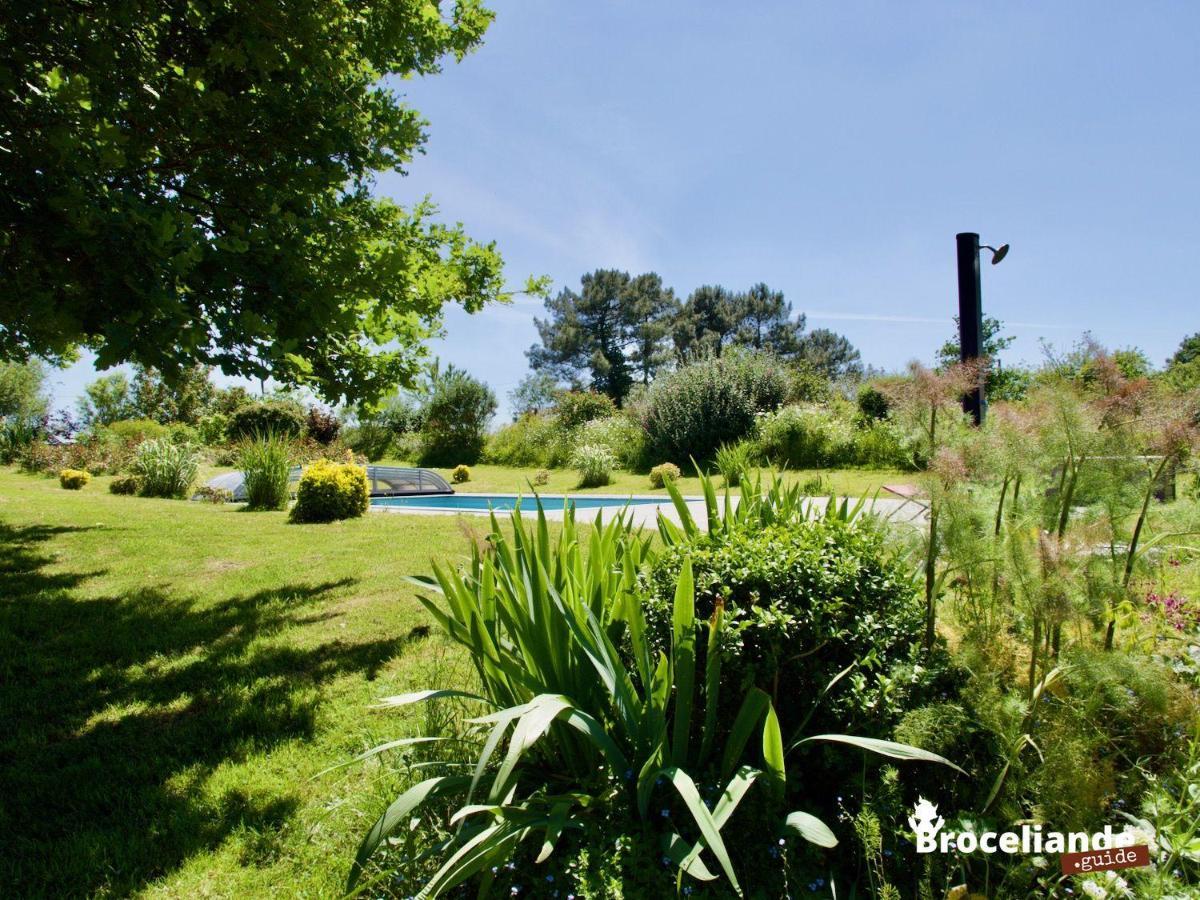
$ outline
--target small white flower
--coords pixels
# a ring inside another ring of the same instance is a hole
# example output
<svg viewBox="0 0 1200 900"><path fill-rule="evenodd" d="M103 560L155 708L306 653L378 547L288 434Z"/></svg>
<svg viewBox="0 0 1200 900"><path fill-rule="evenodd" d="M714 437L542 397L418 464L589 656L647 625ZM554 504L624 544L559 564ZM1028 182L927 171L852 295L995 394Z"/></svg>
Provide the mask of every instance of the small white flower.
<svg viewBox="0 0 1200 900"><path fill-rule="evenodd" d="M1090 897L1095 898L1095 900L1104 900L1108 895L1108 891L1102 886L1096 882L1089 879L1083 882L1081 886L1082 891Z"/></svg>

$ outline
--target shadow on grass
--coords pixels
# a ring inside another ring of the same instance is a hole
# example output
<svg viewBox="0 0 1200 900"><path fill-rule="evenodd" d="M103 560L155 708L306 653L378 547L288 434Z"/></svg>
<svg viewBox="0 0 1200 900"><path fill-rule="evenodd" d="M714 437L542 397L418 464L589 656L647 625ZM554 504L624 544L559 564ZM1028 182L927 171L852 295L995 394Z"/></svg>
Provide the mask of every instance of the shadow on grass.
<svg viewBox="0 0 1200 900"><path fill-rule="evenodd" d="M148 589L122 596L83 600L72 591L99 572L51 573L43 544L72 529L35 526L16 528L0 523L0 836L0 896L84 896L129 893L172 870L193 853L216 846L235 829L277 830L295 810L297 800L246 787L214 799L197 788L217 767L313 734L321 684L347 671L372 674L402 649L405 639L353 644L333 641L302 649L262 638L299 626L315 605L352 581L290 585L204 604Z"/></svg>

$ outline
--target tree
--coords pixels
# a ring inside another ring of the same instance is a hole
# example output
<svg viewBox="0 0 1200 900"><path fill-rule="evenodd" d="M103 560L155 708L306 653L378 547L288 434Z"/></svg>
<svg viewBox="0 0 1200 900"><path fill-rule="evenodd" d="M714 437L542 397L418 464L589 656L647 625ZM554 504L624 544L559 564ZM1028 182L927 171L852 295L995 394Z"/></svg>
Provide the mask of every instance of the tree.
<svg viewBox="0 0 1200 900"><path fill-rule="evenodd" d="M663 287L660 277L651 272L634 278L626 272L615 270L597 270L582 277L580 292L565 288L545 303L549 318L534 320L541 340L526 353L533 369L582 387L585 373L590 387L620 403L637 379L646 385L669 358L667 343L669 329L679 307L671 290Z"/></svg>
<svg viewBox="0 0 1200 900"><path fill-rule="evenodd" d="M851 377L861 377L863 370L860 353L847 338L828 329L820 328L813 331L799 339L796 354L797 359L807 364L830 381Z"/></svg>
<svg viewBox="0 0 1200 900"><path fill-rule="evenodd" d="M1190 363L1194 360L1200 358L1200 331L1183 339L1178 349L1167 362L1168 367Z"/></svg>
<svg viewBox="0 0 1200 900"><path fill-rule="evenodd" d="M990 400L1018 400L1023 398L1031 380L1030 372L1015 368L1005 368L1000 364L999 355L1015 342L1015 337L1002 334L1003 322L993 317L983 316L981 343L983 355L989 362L985 383L985 392ZM955 335L944 343L937 353L937 370L944 371L960 363L959 318L955 316Z"/></svg>
<svg viewBox="0 0 1200 900"><path fill-rule="evenodd" d="M114 422L131 418L136 414L129 379L123 372L115 372L100 377L85 386L85 395L79 399L77 405L82 424L86 427L98 425L108 425Z"/></svg>
<svg viewBox="0 0 1200 900"><path fill-rule="evenodd" d="M484 446L487 426L497 407L496 397L487 385L462 370L450 365L443 371L435 371L428 396L422 408L420 440L420 464L425 465L443 465L473 464L478 461Z"/></svg>
<svg viewBox="0 0 1200 900"><path fill-rule="evenodd" d="M48 410L48 398L45 391L46 366L38 359L22 362L0 362L0 419L21 419L26 421L43 417Z"/></svg>
<svg viewBox="0 0 1200 900"><path fill-rule="evenodd" d="M555 378L546 372L531 372L525 376L509 394L509 398L515 420L527 414L541 412L553 406L560 389Z"/></svg>
<svg viewBox="0 0 1200 900"><path fill-rule="evenodd" d="M264 7L235 3L18 4L5 14L0 34L0 143L0 266L7 288L0 296L0 359L59 356L81 343L95 348L102 369L127 360L158 370L169 380L196 363L218 366L227 374L311 387L329 400L371 398L417 378L427 356L421 342L440 330L443 304L456 301L472 312L504 296L501 260L493 245L473 242L460 228L437 224L429 201L405 208L370 194L375 172L402 171L426 140L425 122L385 81L436 73L447 56L459 60L479 44L494 15L476 0L440 4L426 0L317 0Z"/></svg>
<svg viewBox="0 0 1200 900"><path fill-rule="evenodd" d="M719 356L727 346L742 346L765 351L784 358L795 355L805 324L805 316L792 319L792 308L781 292L773 290L763 283L758 283L745 292L735 293L721 286L705 285L692 292L677 318L674 334L676 349L681 358L688 359L708 354Z"/></svg>
<svg viewBox="0 0 1200 900"><path fill-rule="evenodd" d="M137 366L132 384L133 410L137 416L157 421L163 424L177 423L194 424L204 415L216 396L216 390L209 377L212 369L201 365L194 365L180 371L173 380L167 381L156 369Z"/></svg>
<svg viewBox="0 0 1200 900"><path fill-rule="evenodd" d="M678 314L673 334L677 352L682 359L696 358L708 354L719 356L725 346L734 342L740 323L739 297L720 285L703 285L692 292Z"/></svg>

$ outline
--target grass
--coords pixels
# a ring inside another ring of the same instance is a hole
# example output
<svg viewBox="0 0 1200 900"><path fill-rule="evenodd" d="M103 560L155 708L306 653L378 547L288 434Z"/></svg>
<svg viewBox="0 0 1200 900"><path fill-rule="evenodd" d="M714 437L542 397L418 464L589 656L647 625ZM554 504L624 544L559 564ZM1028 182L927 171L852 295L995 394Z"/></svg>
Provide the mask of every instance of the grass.
<svg viewBox="0 0 1200 900"><path fill-rule="evenodd" d="M819 476L823 483L822 493L833 491L841 495L872 495L885 484L916 483L918 473L895 470L866 469L791 470L784 473L784 481L805 483ZM666 489L652 489L647 474L616 470L609 485L592 488L578 488L578 473L568 469L550 469L548 483L538 488L541 493L593 493L667 495ZM537 469L480 464L471 467L471 481L454 486L457 492L478 493L528 493ZM686 495L701 496L700 479L694 475L680 479L681 491ZM398 460L383 460L380 465L412 465ZM449 482L452 469L436 469ZM722 485L719 476L716 483Z"/></svg>
<svg viewBox="0 0 1200 900"><path fill-rule="evenodd" d="M109 495L104 477L78 492L63 491L55 481L0 468L0 774L0 896L337 896L358 839L395 793L383 769L351 767L313 781L315 774L388 737L416 732L417 723L366 709L378 696L466 678L464 659L428 629L429 620L402 576L427 571L429 557L456 558L466 545L457 518L372 515L333 525L289 525L281 512L246 513L235 507Z"/></svg>

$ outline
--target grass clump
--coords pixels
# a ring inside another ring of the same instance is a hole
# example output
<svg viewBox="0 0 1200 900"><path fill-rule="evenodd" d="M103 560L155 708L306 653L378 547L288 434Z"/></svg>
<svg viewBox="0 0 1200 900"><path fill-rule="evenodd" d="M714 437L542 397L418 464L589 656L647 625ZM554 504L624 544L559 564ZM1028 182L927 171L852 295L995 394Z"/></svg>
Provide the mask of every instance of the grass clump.
<svg viewBox="0 0 1200 900"><path fill-rule="evenodd" d="M717 450L714 460L715 464L727 487L739 487L743 475L753 464L755 454L753 445L746 440L731 444L724 444Z"/></svg>
<svg viewBox="0 0 1200 900"><path fill-rule="evenodd" d="M586 444L577 448L572 458L572 465L579 473L579 487L595 487L609 484L612 479L612 471L616 465L615 457L607 447L591 444Z"/></svg>
<svg viewBox="0 0 1200 900"><path fill-rule="evenodd" d="M135 455L134 468L141 481L141 492L143 496L174 498L186 497L197 477L200 460L199 454L190 447L176 445L166 438L146 440L138 446Z"/></svg>
<svg viewBox="0 0 1200 900"><path fill-rule="evenodd" d="M289 499L289 483L292 458L292 444L287 438L275 433L268 433L246 441L241 446L238 459L239 465L243 472L247 499L247 508L254 510L275 510L286 509Z"/></svg>

